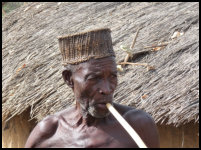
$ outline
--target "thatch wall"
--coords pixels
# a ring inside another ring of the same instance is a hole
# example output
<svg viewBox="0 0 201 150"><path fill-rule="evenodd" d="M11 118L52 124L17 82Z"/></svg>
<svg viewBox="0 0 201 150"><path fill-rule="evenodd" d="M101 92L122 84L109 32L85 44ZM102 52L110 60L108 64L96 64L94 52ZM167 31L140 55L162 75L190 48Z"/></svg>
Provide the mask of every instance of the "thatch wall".
<svg viewBox="0 0 201 150"><path fill-rule="evenodd" d="M199 124L197 123L192 122L188 123L179 127L176 127L172 125L157 125L158 131L159 131L160 141L160 148L198 148L199 146Z"/></svg>
<svg viewBox="0 0 201 150"><path fill-rule="evenodd" d="M29 135L31 131L34 127L36 125L36 121L33 120L29 121L27 121L31 119L30 118L29 111L25 111L27 112L24 112L18 116L18 115L14 117L6 123L4 121L2 124L2 148L23 148Z"/></svg>
<svg viewBox="0 0 201 150"><path fill-rule="evenodd" d="M163 42L170 42L166 46L159 50L142 55L131 62L136 62L147 63L155 67L155 70L147 71L143 66L126 66L124 72L118 74L119 80L119 84L114 96L116 102L142 109L151 114L154 119L157 123L173 124L178 127L191 121L199 123L199 3L195 2L189 3L182 2L176 3L57 3L30 3L6 15L3 19L2 36L3 40L2 53L3 62L2 71L2 81L3 87L2 113L3 121L7 121L19 114L30 108L30 112L31 118L35 118L39 121L47 115L52 114L67 107L73 103L73 95L71 90L65 85L61 76L61 56L59 51L57 37L62 35L99 28L106 27L111 28L114 49L117 56L117 62L123 59L127 55L120 50L120 45L125 45L130 46L138 27L141 27L133 53L144 50L144 47ZM176 32L184 33L180 36L171 40L172 35Z"/></svg>

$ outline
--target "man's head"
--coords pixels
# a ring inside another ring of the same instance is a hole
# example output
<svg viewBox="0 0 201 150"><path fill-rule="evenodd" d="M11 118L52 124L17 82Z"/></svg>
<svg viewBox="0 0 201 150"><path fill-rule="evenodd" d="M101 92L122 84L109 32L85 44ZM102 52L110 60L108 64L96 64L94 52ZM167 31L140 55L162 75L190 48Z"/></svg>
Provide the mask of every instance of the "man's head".
<svg viewBox="0 0 201 150"><path fill-rule="evenodd" d="M86 62L84 62L72 67L64 69L62 73L65 82L73 89L75 96L75 98L80 105L82 109L84 114L88 114L87 113L96 118L102 118L108 115L109 113L105 105L108 102L112 103L114 90L116 89L117 83L117 74L116 65L115 61L113 57L106 57L104 58L96 59L92 59Z"/></svg>
<svg viewBox="0 0 201 150"><path fill-rule="evenodd" d="M76 101L80 106L84 115L90 114L92 116L96 118L102 118L110 114L105 105L108 102L112 103L114 90L116 89L117 83L117 72L116 68L115 55L112 46L112 42L110 33L110 29L98 29L100 30L95 30L77 34L59 38L59 44L61 52L63 57L63 61L64 69L62 73L63 78L67 85L73 89Z"/></svg>

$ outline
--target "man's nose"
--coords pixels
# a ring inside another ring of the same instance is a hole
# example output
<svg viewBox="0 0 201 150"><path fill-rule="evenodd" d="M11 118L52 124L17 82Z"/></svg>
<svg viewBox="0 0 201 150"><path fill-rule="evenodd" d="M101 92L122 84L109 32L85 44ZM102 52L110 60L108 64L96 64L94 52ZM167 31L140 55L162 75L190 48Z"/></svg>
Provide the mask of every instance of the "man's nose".
<svg viewBox="0 0 201 150"><path fill-rule="evenodd" d="M102 81L102 84L100 85L99 92L100 94L107 95L111 94L113 90L112 89L110 85L110 82L106 80Z"/></svg>

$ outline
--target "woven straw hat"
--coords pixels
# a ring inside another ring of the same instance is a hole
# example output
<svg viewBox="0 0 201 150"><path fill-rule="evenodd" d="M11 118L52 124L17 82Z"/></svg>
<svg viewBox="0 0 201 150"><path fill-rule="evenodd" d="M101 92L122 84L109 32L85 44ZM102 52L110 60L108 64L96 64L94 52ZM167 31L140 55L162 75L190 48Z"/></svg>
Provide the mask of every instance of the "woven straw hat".
<svg viewBox="0 0 201 150"><path fill-rule="evenodd" d="M96 59L111 56L115 56L112 45L111 30L107 28L103 28L103 29L90 30L90 31L74 34L71 35L58 37L59 45L63 60L63 65L72 64L77 64L88 60L92 58Z"/></svg>

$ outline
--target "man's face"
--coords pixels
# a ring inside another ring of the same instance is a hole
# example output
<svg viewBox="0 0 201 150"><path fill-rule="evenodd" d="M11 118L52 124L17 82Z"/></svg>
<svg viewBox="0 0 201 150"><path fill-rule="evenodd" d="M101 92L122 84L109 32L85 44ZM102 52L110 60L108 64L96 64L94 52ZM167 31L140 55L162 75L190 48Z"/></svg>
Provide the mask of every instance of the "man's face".
<svg viewBox="0 0 201 150"><path fill-rule="evenodd" d="M108 115L109 113L108 109L107 109L105 104L109 102L110 103L112 103L114 90L116 89L117 83L117 74L116 65L115 61L113 57L107 57L105 58L97 59L93 59L87 62L81 63L78 68L72 75L73 82L74 86L74 92L76 100L79 102L83 112L86 114L90 114L92 116L96 118L102 118Z"/></svg>

